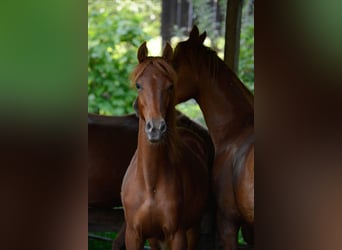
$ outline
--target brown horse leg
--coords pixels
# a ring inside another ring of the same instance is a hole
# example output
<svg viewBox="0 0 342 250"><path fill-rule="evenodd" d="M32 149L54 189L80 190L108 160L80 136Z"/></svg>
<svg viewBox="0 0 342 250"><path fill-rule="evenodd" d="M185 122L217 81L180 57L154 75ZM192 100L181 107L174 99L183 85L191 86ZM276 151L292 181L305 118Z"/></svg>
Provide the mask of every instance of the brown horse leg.
<svg viewBox="0 0 342 250"><path fill-rule="evenodd" d="M126 224L124 221L116 237L113 241L112 246L112 250L125 250L125 236Z"/></svg>
<svg viewBox="0 0 342 250"><path fill-rule="evenodd" d="M132 229L129 225L126 225L125 239L126 249L129 250L143 250L144 246L144 240L140 237L136 231Z"/></svg>
<svg viewBox="0 0 342 250"><path fill-rule="evenodd" d="M215 246L216 229L216 225L215 218L216 210L214 206L214 202L213 201L209 201L209 207L203 217L201 221L199 240L197 246L199 247L196 249L201 250L216 249Z"/></svg>
<svg viewBox="0 0 342 250"><path fill-rule="evenodd" d="M219 249L230 250L237 250L238 248L237 240L238 234L238 226L236 222L235 223L233 219L228 219L223 216L218 215L217 218L217 223L219 238Z"/></svg>
<svg viewBox="0 0 342 250"><path fill-rule="evenodd" d="M186 250L187 248L187 243L186 232L185 234L184 230L178 230L174 236L174 237L171 241L171 250Z"/></svg>
<svg viewBox="0 0 342 250"><path fill-rule="evenodd" d="M151 250L160 250L164 249L160 246L160 244L159 240L155 239L148 239L148 240L150 247Z"/></svg>
<svg viewBox="0 0 342 250"><path fill-rule="evenodd" d="M187 250L195 250L197 249L200 236L200 225L193 227L188 230L186 234L187 239L187 243L188 247Z"/></svg>

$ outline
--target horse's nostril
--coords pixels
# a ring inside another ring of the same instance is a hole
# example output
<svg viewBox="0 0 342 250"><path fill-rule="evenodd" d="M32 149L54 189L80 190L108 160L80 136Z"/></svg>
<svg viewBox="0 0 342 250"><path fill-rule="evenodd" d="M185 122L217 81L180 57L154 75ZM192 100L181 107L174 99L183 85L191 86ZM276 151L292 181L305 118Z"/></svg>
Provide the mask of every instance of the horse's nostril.
<svg viewBox="0 0 342 250"><path fill-rule="evenodd" d="M160 131L163 132L167 131L166 130L166 125L165 121L161 121L160 127Z"/></svg>
<svg viewBox="0 0 342 250"><path fill-rule="evenodd" d="M146 125L146 128L149 132L151 130L152 126L152 125L151 121L148 121Z"/></svg>

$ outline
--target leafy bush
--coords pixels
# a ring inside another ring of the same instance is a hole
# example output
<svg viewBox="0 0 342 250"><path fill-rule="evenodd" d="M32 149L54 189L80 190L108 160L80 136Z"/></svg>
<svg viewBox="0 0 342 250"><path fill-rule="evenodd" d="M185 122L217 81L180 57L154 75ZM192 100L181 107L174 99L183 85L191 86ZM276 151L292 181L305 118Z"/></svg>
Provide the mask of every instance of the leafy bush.
<svg viewBox="0 0 342 250"><path fill-rule="evenodd" d="M132 1L122 1L115 3L101 1L88 3L88 112L91 112L108 115L118 115L133 112L132 104L136 95L135 91L130 87L129 76L137 62L136 55L137 49L142 42L150 38L142 28L149 23L149 19L154 17L147 11L142 11L142 8L148 8L145 3L136 4ZM151 26L157 29L156 24ZM146 1L151 3L154 1Z"/></svg>
<svg viewBox="0 0 342 250"><path fill-rule="evenodd" d="M136 91L130 87L129 76L137 62L136 55L137 49L143 41L160 37L160 23L161 1L157 0L136 1L130 0L124 1L100 1L88 2L88 112L110 115L120 115L133 112L132 104L136 95ZM253 15L248 15L247 0L244 6L241 35L239 66L238 76L253 93L254 90L254 30ZM209 46L214 46L217 50L219 55L223 57L224 38L217 36L217 32L210 32L215 30L213 24L199 19L200 30L207 30L210 37L211 37ZM191 100L189 103L178 105L179 109L203 124L204 120L198 107ZM205 15L210 16L209 9L202 6L201 4L209 0L197 0L192 2L194 3L194 12L203 12ZM158 47L156 44L160 40L155 40L150 52ZM196 16L201 17L201 13L195 13ZM220 0L221 3L227 0Z"/></svg>

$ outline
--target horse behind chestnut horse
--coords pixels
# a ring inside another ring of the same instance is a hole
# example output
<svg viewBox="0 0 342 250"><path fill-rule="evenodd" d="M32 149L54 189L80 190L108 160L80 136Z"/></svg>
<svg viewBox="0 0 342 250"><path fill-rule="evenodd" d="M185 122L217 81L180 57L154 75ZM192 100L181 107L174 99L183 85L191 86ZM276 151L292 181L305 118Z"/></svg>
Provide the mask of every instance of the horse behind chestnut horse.
<svg viewBox="0 0 342 250"><path fill-rule="evenodd" d="M138 53L139 64L133 72L132 77L138 91L138 96L135 105L139 120L138 146L126 173L122 186L122 198L127 226L126 231L126 246L128 250L143 249L145 239L149 240L152 249L158 249L168 247L174 250L195 249L197 240L199 226L207 205L209 183L208 168L208 160L205 147L193 132L176 127L175 98L175 89L176 75L170 64L173 54L172 49L168 43L164 49L162 57L147 57L147 52L146 42L140 46Z"/></svg>
<svg viewBox="0 0 342 250"><path fill-rule="evenodd" d="M120 116L107 116L92 114L88 114L88 201L89 207L97 207L110 209L114 206L121 206L121 190L122 180L134 153L137 147L137 141L139 124L139 120L135 114ZM194 133L202 142L205 148L205 152L209 161L209 165L212 165L214 154L213 144L207 130L203 127L181 113L177 111L177 126L184 130L188 130L189 133ZM113 250L123 249L124 243L124 226L113 243Z"/></svg>
<svg viewBox="0 0 342 250"><path fill-rule="evenodd" d="M138 119L135 114L120 116L108 116L88 114L88 205L92 207L111 208L115 206L121 206L121 196L120 196L122 180L132 157L136 149L137 144L138 124Z"/></svg>
<svg viewBox="0 0 342 250"><path fill-rule="evenodd" d="M217 55L214 51L203 45L207 33L199 34L198 29L195 25L187 41L180 42L175 49L173 63L178 76L177 101L180 102L195 97L202 111L215 147L215 158L212 173L212 185L217 207L217 225L221 243L225 250L237 250L237 234L240 224L245 223L246 227L253 228L254 222L254 119L253 96L237 77ZM252 232L249 239L245 238L248 242L253 243Z"/></svg>

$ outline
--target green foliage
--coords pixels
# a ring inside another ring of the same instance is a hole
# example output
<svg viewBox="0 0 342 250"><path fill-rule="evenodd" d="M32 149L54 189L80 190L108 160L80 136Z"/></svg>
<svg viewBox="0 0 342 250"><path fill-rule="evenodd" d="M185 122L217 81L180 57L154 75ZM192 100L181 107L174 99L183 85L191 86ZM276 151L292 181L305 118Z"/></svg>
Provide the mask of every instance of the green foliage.
<svg viewBox="0 0 342 250"><path fill-rule="evenodd" d="M137 49L142 42L150 38L144 28L152 35L158 35L158 22L153 23L149 22L156 17L146 9L151 7L156 0L152 0L142 3L135 3L132 1L122 1L114 2L99 1L88 3L88 112L91 112L108 115L118 115L133 112L132 106L136 93L130 86L129 76L137 62L136 55Z"/></svg>
<svg viewBox="0 0 342 250"><path fill-rule="evenodd" d="M201 110L199 106L194 99L192 99L186 102L182 103L181 103L176 106L177 110L178 110L190 117L195 121L204 126L206 126L206 124Z"/></svg>
<svg viewBox="0 0 342 250"><path fill-rule="evenodd" d="M154 0L140 1L127 0L123 1L96 1L88 2L88 112L110 115L119 115L133 112L132 104L137 93L130 86L129 76L137 62L136 55L137 49L143 41L160 37L160 22L161 0ZM241 31L241 36L239 66L238 76L253 93L254 91L254 29L253 14L250 10L249 1L245 1L243 9L243 17ZM224 46L224 38L219 36L214 27L219 24L210 21L214 18L213 9L208 4L208 0L193 0L194 12L200 31L206 30L208 35L207 45L214 48L222 59ZM202 124L205 124L199 108L192 100L186 103L178 105L178 109ZM222 7L221 12L225 13L226 0L219 0ZM156 42L160 40L157 39L149 50L156 50ZM224 29L223 22L220 27Z"/></svg>
<svg viewBox="0 0 342 250"><path fill-rule="evenodd" d="M245 4L243 11L243 16L241 28L240 48L239 57L239 68L238 75L241 80L252 93L254 93L254 16L249 14L250 5Z"/></svg>
<svg viewBox="0 0 342 250"><path fill-rule="evenodd" d="M216 13L212 6L208 0L192 0L194 15L195 19L195 23L198 27L200 31L207 31L207 35L212 42L211 46L215 48L216 48L216 41L218 36L217 27L218 25L215 20Z"/></svg>

